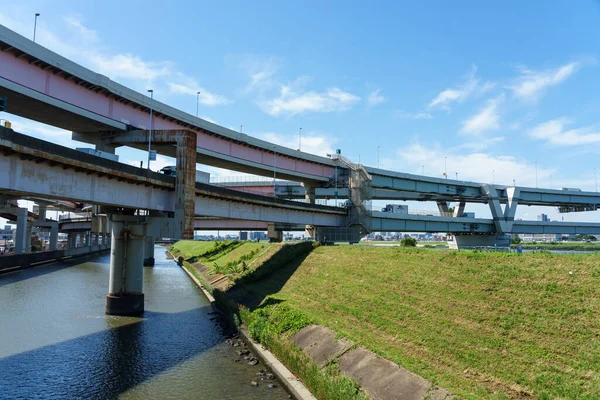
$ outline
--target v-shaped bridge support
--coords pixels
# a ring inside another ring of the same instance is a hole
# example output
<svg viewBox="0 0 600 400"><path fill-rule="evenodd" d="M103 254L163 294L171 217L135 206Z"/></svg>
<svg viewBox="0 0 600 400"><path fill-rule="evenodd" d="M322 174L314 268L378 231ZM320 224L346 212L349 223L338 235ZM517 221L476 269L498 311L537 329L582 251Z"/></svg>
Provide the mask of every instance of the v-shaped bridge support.
<svg viewBox="0 0 600 400"><path fill-rule="evenodd" d="M515 187L510 187L505 189L507 194L507 202L503 210L499 199L498 190L495 185L486 185L488 184L482 186L482 192L488 196L490 209L495 225L497 233L508 234L512 232L513 225L520 194L520 189Z"/></svg>

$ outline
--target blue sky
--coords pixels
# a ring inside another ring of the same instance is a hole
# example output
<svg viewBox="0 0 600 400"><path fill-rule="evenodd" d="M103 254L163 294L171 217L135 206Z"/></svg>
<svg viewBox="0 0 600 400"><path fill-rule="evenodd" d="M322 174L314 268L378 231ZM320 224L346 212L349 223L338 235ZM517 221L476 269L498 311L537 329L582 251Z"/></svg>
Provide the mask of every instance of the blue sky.
<svg viewBox="0 0 600 400"><path fill-rule="evenodd" d="M245 133L297 149L299 127L303 128L302 150L322 155L336 148L355 161L374 166L379 162L382 168L441 177L446 167L449 177L469 180L535 186L544 187L575 187L593 191L596 187L594 168L600 168L600 97L600 66L598 62L600 38L600 2L591 1L507 1L495 3L478 1L382 2L285 2L109 1L97 2L32 0L19 3L0 0L0 23L28 37L32 36L34 13L39 11L37 42L89 68L141 92L153 87L156 99L195 115L197 90L202 91L199 115L236 130L242 125ZM69 133L10 116L16 130L72 146ZM122 149L118 152L126 163L145 159L143 152ZM527 207L518 212L525 219L536 219L534 214L545 211L556 217L555 210L537 209L527 216ZM566 216L570 220L591 218L587 213ZM240 175L203 167L215 175ZM171 163L163 157L155 166Z"/></svg>

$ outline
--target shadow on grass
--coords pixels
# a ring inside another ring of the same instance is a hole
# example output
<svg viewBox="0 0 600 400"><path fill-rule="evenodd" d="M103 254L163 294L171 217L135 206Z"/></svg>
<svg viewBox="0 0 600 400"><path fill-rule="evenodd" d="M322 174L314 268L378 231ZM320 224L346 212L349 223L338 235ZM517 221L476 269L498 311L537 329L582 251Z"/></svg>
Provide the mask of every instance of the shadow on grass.
<svg viewBox="0 0 600 400"><path fill-rule="evenodd" d="M278 293L310 253L312 246L312 242L307 242L284 247L268 261L251 273L246 275L237 281L232 289L227 292L224 296L252 310L258 307L267 296ZM217 296L221 296L224 294L218 293Z"/></svg>

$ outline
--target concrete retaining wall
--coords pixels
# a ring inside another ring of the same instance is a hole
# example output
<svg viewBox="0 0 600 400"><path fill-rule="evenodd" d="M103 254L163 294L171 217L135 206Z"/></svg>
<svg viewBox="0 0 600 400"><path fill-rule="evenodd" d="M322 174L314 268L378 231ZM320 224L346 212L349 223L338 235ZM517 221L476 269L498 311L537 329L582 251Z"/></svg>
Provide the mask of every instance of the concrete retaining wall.
<svg viewBox="0 0 600 400"><path fill-rule="evenodd" d="M39 264L60 261L72 257L77 257L104 251L111 249L109 245L98 245L96 246L89 246L66 250L47 251L12 255L4 256L0 256L0 273L32 267Z"/></svg>

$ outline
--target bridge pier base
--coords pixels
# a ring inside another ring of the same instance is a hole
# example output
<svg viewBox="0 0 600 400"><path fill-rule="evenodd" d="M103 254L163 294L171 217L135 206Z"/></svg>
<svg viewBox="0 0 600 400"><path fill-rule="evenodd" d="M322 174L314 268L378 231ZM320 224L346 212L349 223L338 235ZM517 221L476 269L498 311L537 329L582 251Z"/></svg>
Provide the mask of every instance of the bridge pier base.
<svg viewBox="0 0 600 400"><path fill-rule="evenodd" d="M313 204L315 204L316 198L316 196L315 187L312 186L306 183L301 184L304 186L305 190L305 199L306 203ZM305 227L305 231L304 233L305 237L310 237L314 238L316 233L314 225L306 225Z"/></svg>
<svg viewBox="0 0 600 400"><path fill-rule="evenodd" d="M282 242L283 238L283 233L282 231L275 228L275 224L269 223L267 227L267 237L269 238L270 242Z"/></svg>
<svg viewBox="0 0 600 400"><path fill-rule="evenodd" d="M144 248L144 256L143 265L146 266L154 266L155 262L154 254L154 250L155 242L154 237L147 236L145 237Z"/></svg>
<svg viewBox="0 0 600 400"><path fill-rule="evenodd" d="M109 292L106 299L106 314L115 315L141 315L144 311L143 273L145 226L141 223L136 216L112 215L112 237L111 246L110 269Z"/></svg>
<svg viewBox="0 0 600 400"><path fill-rule="evenodd" d="M505 248L510 246L510 236L503 234L496 234L488 235L482 234L484 235L455 235L453 241L448 241L449 248L455 250L459 249L480 248Z"/></svg>

